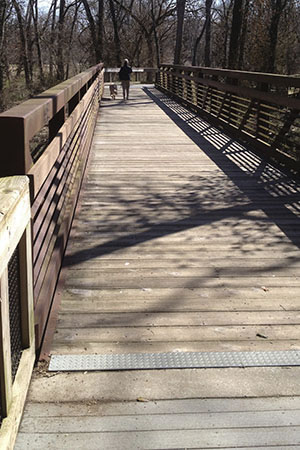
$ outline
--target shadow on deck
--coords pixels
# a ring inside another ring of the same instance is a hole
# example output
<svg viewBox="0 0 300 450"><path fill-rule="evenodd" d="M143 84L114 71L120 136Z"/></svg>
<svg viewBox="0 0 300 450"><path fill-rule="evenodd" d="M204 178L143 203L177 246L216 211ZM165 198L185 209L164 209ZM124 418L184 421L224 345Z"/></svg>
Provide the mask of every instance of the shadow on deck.
<svg viewBox="0 0 300 450"><path fill-rule="evenodd" d="M88 168L70 238L44 352L54 354L85 354L140 353L184 351L239 351L300 350L300 318L299 185L288 176L183 107L152 88L132 88L132 99L128 102L105 100L101 108ZM299 417L300 369L279 367L231 368L105 372L48 373L41 364L34 376L16 448L102 449L187 448L293 448L300 444Z"/></svg>

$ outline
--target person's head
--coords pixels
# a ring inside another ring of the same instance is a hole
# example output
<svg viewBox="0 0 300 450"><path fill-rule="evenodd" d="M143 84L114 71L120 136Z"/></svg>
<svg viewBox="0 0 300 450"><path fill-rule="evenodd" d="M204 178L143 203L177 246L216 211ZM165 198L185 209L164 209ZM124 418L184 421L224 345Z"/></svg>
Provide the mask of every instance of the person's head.
<svg viewBox="0 0 300 450"><path fill-rule="evenodd" d="M129 60L128 59L124 59L124 66L128 66L129 62Z"/></svg>

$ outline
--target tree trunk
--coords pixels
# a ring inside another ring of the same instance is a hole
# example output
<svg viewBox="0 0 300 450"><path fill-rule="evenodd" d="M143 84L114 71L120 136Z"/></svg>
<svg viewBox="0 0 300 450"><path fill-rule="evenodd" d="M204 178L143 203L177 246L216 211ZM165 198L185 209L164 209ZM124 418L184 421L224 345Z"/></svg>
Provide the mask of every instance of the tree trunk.
<svg viewBox="0 0 300 450"><path fill-rule="evenodd" d="M19 28L20 37L22 53L22 61L25 74L25 78L26 86L30 91L31 88L31 82L30 71L28 55L28 48L27 37L25 32L24 21L22 14L22 12L17 0L12 0L13 6L16 12Z"/></svg>
<svg viewBox="0 0 300 450"><path fill-rule="evenodd" d="M70 57L72 46L73 37L75 26L77 20L78 12L80 6L80 2L79 2L77 3L76 4L75 13L73 18L70 32L65 55L66 73L66 79L70 78L69 77L70 61Z"/></svg>
<svg viewBox="0 0 300 450"><path fill-rule="evenodd" d="M49 73L52 80L53 78L53 67L54 63L53 58L53 52L55 41L55 36L56 16L57 0L53 0L52 6L53 8L52 14L51 29L50 39L49 58Z"/></svg>
<svg viewBox="0 0 300 450"><path fill-rule="evenodd" d="M271 6L272 10L271 21L269 31L269 47L268 56L269 54L267 69L266 67L267 72L274 74L275 70L276 50L278 38L278 30L280 18L283 11L287 3L287 0L271 0Z"/></svg>
<svg viewBox="0 0 300 450"><path fill-rule="evenodd" d="M234 0L233 9L232 24L231 29L229 49L228 64L229 69L238 69L239 51L239 44L241 32L242 24L242 12L243 0Z"/></svg>
<svg viewBox="0 0 300 450"><path fill-rule="evenodd" d="M33 0L33 2L31 2L32 15L33 19L35 36L35 40L37 51L38 60L39 74L40 81L43 85L44 83L44 76L42 58L40 42L40 39L38 25L38 7L37 0Z"/></svg>
<svg viewBox="0 0 300 450"><path fill-rule="evenodd" d="M154 63L153 64L154 59L153 50L153 42L152 37L149 33L147 36L146 34L146 39L148 51L147 60L147 66L149 67L153 67Z"/></svg>
<svg viewBox="0 0 300 450"><path fill-rule="evenodd" d="M192 65L192 66L196 66L197 65L196 63L198 47L200 43L204 33L206 26L206 21L205 21L200 33L195 42L193 50Z"/></svg>
<svg viewBox="0 0 300 450"><path fill-rule="evenodd" d="M104 22L104 0L98 0L98 10L97 31L97 45L95 53L96 59L95 63L97 64L103 60L103 52Z"/></svg>
<svg viewBox="0 0 300 450"><path fill-rule="evenodd" d="M177 25L176 34L176 41L174 55L174 64L180 64L181 62L182 39L183 35L183 27L185 8L186 0L176 0Z"/></svg>
<svg viewBox="0 0 300 450"><path fill-rule="evenodd" d="M64 57L63 53L64 39L64 29L65 7L65 0L60 0L59 14L58 25L58 31L57 52L57 78L60 82L64 80Z"/></svg>
<svg viewBox="0 0 300 450"><path fill-rule="evenodd" d="M249 12L250 0L245 0L244 13L243 12L242 26L239 49L238 65L237 66L239 70L243 70L244 64L244 50L247 32L248 30L248 16Z"/></svg>
<svg viewBox="0 0 300 450"><path fill-rule="evenodd" d="M153 27L154 36L156 53L156 59L157 67L161 66L160 65L160 48L158 36L157 31L156 21L155 17L154 6L153 0L151 0L151 15Z"/></svg>
<svg viewBox="0 0 300 450"><path fill-rule="evenodd" d="M122 66L121 65L121 46L119 34L119 29L116 17L115 7L114 2L113 0L109 0L109 4L111 17L113 25L114 33L115 54L115 58L117 66L118 67Z"/></svg>
<svg viewBox="0 0 300 450"><path fill-rule="evenodd" d="M227 59L228 43L228 39L230 30L229 21L229 17L231 13L232 9L233 0L230 0L229 4L228 6L224 0L223 1L224 21L224 34L223 49L222 62L222 66L223 68L227 67Z"/></svg>
<svg viewBox="0 0 300 450"><path fill-rule="evenodd" d="M97 39L96 24L88 2L88 0L82 0L86 13L89 24L89 28L93 45L93 51L94 55L93 59L95 63L99 62L98 57L98 44Z"/></svg>
<svg viewBox="0 0 300 450"><path fill-rule="evenodd" d="M33 50L34 39L32 37L32 10L31 5L34 0L29 0L27 7L25 18L25 29L26 35L27 49L27 53L29 65L30 79L33 80L33 69L34 65Z"/></svg>
<svg viewBox="0 0 300 450"><path fill-rule="evenodd" d="M2 107L3 101L3 87L4 81L3 83L4 73L4 60L3 56L4 42L5 19L7 5L5 0L1 0L0 3L0 108Z"/></svg>
<svg viewBox="0 0 300 450"><path fill-rule="evenodd" d="M205 30L206 30L205 37L205 41L204 60L204 64L206 67L210 67L211 63L210 55L211 53L211 14L212 0L206 0L205 7L205 13L206 19L205 17L206 26Z"/></svg>

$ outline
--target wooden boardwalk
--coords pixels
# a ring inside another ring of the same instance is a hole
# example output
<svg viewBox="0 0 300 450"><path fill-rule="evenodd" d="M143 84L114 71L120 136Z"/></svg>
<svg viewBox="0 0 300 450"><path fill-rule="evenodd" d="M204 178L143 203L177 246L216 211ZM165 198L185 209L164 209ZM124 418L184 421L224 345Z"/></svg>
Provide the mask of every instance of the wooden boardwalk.
<svg viewBox="0 0 300 450"><path fill-rule="evenodd" d="M101 107L88 168L70 238L56 300L60 307L50 352L54 354L73 354L186 351L235 351L300 349L300 186L288 177L154 89L133 87L129 102L104 100ZM16 449L88 449L261 448L292 449L300 447L300 368L199 369L49 374L40 367L34 375Z"/></svg>

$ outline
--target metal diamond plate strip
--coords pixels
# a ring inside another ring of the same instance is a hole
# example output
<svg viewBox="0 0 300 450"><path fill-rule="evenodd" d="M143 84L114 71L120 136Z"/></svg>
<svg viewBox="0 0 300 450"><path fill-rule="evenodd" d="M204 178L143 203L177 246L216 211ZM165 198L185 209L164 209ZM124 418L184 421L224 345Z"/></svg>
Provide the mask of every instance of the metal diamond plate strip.
<svg viewBox="0 0 300 450"><path fill-rule="evenodd" d="M124 370L161 369L208 368L249 367L286 366L300 366L300 351L272 351L268 352L185 352L151 353L119 354L85 355L52 355L48 371L95 371Z"/></svg>

